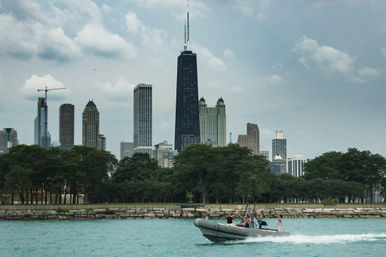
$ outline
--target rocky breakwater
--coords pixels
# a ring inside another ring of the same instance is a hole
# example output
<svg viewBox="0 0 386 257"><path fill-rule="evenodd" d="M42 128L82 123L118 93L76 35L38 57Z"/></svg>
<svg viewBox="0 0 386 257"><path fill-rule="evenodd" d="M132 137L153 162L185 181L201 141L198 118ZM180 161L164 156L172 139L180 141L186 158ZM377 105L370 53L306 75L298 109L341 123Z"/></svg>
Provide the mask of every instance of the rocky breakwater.
<svg viewBox="0 0 386 257"><path fill-rule="evenodd" d="M39 208L36 206L0 206L0 220L58 220L106 219L129 219L178 218L208 218L212 219L225 218L230 212L243 214L245 205L225 206L222 207L218 205L186 206L175 205L161 206L112 206L106 207L96 206L80 206L75 205L71 206L42 206ZM386 204L378 207L317 207L313 208L309 207L274 207L258 206L256 209L263 212L266 218L276 218L281 215L286 218L386 218Z"/></svg>

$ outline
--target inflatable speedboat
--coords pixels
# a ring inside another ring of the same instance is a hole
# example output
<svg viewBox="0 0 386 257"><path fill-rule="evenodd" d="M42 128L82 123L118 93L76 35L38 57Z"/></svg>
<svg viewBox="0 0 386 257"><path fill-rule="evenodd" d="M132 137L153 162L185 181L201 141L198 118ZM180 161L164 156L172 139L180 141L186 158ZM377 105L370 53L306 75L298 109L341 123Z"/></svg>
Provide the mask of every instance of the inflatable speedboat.
<svg viewBox="0 0 386 257"><path fill-rule="evenodd" d="M225 242L230 241L244 240L251 237L259 237L274 236L272 237L281 236L287 236L291 235L287 232L274 229L263 228L259 229L253 221L249 228L245 227L238 227L238 226L219 223L215 221L203 219L194 219L194 225L198 227L206 238L216 243L221 243Z"/></svg>

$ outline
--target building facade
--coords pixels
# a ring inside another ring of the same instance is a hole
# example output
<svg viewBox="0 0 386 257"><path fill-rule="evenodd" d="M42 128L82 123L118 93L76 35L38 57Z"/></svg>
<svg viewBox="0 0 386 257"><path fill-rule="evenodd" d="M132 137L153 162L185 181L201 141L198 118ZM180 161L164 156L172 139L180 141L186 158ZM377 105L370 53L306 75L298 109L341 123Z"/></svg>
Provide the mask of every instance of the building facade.
<svg viewBox="0 0 386 257"><path fill-rule="evenodd" d="M50 136L47 127L48 129L48 108L46 103L45 98L40 97L38 98L37 111L37 115L34 122L34 144L36 144L44 148L49 148L51 144Z"/></svg>
<svg viewBox="0 0 386 257"><path fill-rule="evenodd" d="M82 115L82 145L85 146L91 147L98 148L99 138L99 112L95 104L92 100L90 100L85 107L83 112Z"/></svg>
<svg viewBox="0 0 386 257"><path fill-rule="evenodd" d="M59 141L61 146L73 146L74 144L74 105L70 104L62 104L59 109Z"/></svg>
<svg viewBox="0 0 386 257"><path fill-rule="evenodd" d="M156 145L155 144L154 156L157 161L159 166L163 168L169 168L173 167L173 158L178 154L177 150L174 150L172 145L167 142L168 141L163 141L163 142Z"/></svg>
<svg viewBox="0 0 386 257"><path fill-rule="evenodd" d="M152 146L152 85L146 84L138 84L134 89L134 104L133 108L134 112L134 143L135 147L142 146Z"/></svg>
<svg viewBox="0 0 386 257"><path fill-rule="evenodd" d="M147 153L152 157L152 85L148 84L138 84L134 90L134 124L134 152Z"/></svg>
<svg viewBox="0 0 386 257"><path fill-rule="evenodd" d="M134 153L134 143L132 142L121 142L120 145L120 158L121 160L125 158L126 157L132 157Z"/></svg>
<svg viewBox="0 0 386 257"><path fill-rule="evenodd" d="M303 168L306 161L303 155L296 155L288 159L288 173L294 176L299 177L304 175Z"/></svg>
<svg viewBox="0 0 386 257"><path fill-rule="evenodd" d="M266 158L266 160L270 161L269 160L269 150L262 146L260 146L260 155Z"/></svg>
<svg viewBox="0 0 386 257"><path fill-rule="evenodd" d="M259 155L260 151L260 146L259 133L259 129L257 125L258 124L247 123L247 129L248 143L248 147L252 152L255 155Z"/></svg>
<svg viewBox="0 0 386 257"><path fill-rule="evenodd" d="M274 173L281 174L286 173L286 160L281 157L280 155L276 155L273 160L271 164L271 168L272 166L273 168ZM271 169L272 171L272 168Z"/></svg>
<svg viewBox="0 0 386 257"><path fill-rule="evenodd" d="M106 136L103 134L99 134L98 141L98 149L101 150L106 151Z"/></svg>
<svg viewBox="0 0 386 257"><path fill-rule="evenodd" d="M176 105L175 136L175 148L179 153L187 147L191 145L198 144L200 140L199 110L198 105L198 90L197 67L197 59L196 54L189 49L189 13L187 13L187 29L185 29L185 40L184 49L178 57L177 68L177 82Z"/></svg>
<svg viewBox="0 0 386 257"><path fill-rule="evenodd" d="M286 163L287 161L287 142L285 138L283 136L283 132L281 129L280 131L276 131L276 138L272 140L272 161L274 160L275 156L279 155Z"/></svg>
<svg viewBox="0 0 386 257"><path fill-rule="evenodd" d="M260 143L259 136L259 129L257 125L252 123L247 123L247 135L239 135L238 137L237 144L241 146L242 147L246 147L251 150L251 152L255 155L259 155L260 153L260 148L259 141Z"/></svg>
<svg viewBox="0 0 386 257"><path fill-rule="evenodd" d="M219 98L215 107L207 107L206 103L203 97L199 101L199 110L200 132L200 143L204 144L208 144L212 145L216 147L226 147L226 116L224 100L221 98Z"/></svg>
<svg viewBox="0 0 386 257"><path fill-rule="evenodd" d="M4 129L0 131L0 153L7 153L9 148L10 148L19 144L17 136L17 132L15 129L11 128L2 128Z"/></svg>
<svg viewBox="0 0 386 257"><path fill-rule="evenodd" d="M248 145L248 136L246 135L238 135L237 144L241 146L242 147L247 147Z"/></svg>

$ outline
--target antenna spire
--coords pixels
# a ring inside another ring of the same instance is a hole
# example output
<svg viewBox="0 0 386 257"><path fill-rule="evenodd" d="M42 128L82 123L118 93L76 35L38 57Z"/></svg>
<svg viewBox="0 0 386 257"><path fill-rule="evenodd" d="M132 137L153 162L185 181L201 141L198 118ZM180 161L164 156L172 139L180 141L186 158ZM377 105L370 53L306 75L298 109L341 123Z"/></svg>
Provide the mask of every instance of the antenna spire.
<svg viewBox="0 0 386 257"><path fill-rule="evenodd" d="M190 42L190 33L189 16L189 1L187 1L187 15L184 30L184 51L189 50Z"/></svg>

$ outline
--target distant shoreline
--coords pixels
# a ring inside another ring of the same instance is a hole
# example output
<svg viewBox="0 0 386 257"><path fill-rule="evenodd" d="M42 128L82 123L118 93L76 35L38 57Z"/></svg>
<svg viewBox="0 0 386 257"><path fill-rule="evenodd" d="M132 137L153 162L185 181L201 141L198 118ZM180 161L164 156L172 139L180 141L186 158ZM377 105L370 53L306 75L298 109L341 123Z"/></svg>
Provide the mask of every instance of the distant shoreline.
<svg viewBox="0 0 386 257"><path fill-rule="evenodd" d="M0 205L0 220L81 220L104 219L149 219L206 218L216 219L226 217L230 212L243 214L247 205L207 204L147 204L140 204L100 204L78 205ZM320 204L256 204L256 210L263 211L265 218L276 218L281 215L285 218L386 218L386 204L339 204L335 206L324 206ZM253 203L248 209L252 214L253 208Z"/></svg>

